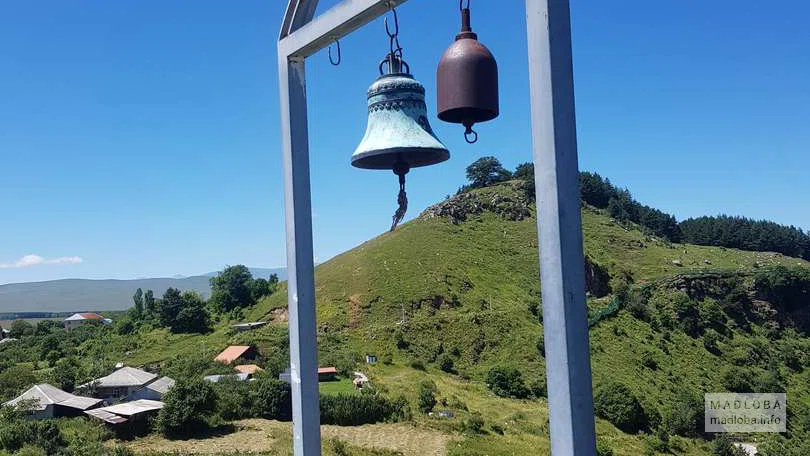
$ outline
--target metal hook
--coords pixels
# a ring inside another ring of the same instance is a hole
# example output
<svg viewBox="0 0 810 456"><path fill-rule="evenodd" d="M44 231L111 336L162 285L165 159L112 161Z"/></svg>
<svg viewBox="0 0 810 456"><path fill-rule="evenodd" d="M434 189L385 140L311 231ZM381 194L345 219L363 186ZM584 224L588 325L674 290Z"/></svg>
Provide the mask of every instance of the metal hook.
<svg viewBox="0 0 810 456"><path fill-rule="evenodd" d="M330 62L333 66L339 66L342 60L341 49L339 40L335 40L335 43L337 47L337 58L336 62L333 58L332 53L332 46L330 45L328 49L328 53Z"/></svg>
<svg viewBox="0 0 810 456"><path fill-rule="evenodd" d="M464 134L465 139L468 144L473 144L477 142L478 140L478 133L472 129L472 126L468 126Z"/></svg>
<svg viewBox="0 0 810 456"><path fill-rule="evenodd" d="M470 1L472 0L466 0L466 9L464 5L465 4L465 0L460 0L459 4L461 10L468 9L470 9Z"/></svg>

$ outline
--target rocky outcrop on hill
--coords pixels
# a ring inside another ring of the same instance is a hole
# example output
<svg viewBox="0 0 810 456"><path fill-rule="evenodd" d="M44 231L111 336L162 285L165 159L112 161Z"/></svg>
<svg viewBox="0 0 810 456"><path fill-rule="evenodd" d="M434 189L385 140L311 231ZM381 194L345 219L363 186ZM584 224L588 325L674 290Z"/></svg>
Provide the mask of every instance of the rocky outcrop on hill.
<svg viewBox="0 0 810 456"><path fill-rule="evenodd" d="M435 217L446 217L454 224L462 223L471 217L480 215L486 212L493 212L504 219L514 221L522 220L531 216L530 203L520 192L503 191L505 192L473 192L461 193L438 204L429 207L419 216L428 218Z"/></svg>

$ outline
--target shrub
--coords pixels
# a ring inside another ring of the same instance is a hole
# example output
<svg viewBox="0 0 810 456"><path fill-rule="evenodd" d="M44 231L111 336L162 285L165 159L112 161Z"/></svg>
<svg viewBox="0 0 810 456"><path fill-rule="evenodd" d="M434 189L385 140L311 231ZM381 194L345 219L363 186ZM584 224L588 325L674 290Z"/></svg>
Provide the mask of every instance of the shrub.
<svg viewBox="0 0 810 456"><path fill-rule="evenodd" d="M475 434L480 434L485 424L483 417L478 413L473 413L464 423L464 428L468 431Z"/></svg>
<svg viewBox="0 0 810 456"><path fill-rule="evenodd" d="M716 331L712 329L708 329L704 335L703 342L704 347L708 351L717 355L721 354L718 343L721 339L720 334Z"/></svg>
<svg viewBox="0 0 810 456"><path fill-rule="evenodd" d="M641 363L642 365L652 370L657 370L658 364L652 352L646 351L642 354Z"/></svg>
<svg viewBox="0 0 810 456"><path fill-rule="evenodd" d="M517 369L505 367L495 367L489 370L487 378L487 387L497 395L503 397L525 398L529 396L529 391L525 384L522 375Z"/></svg>
<svg viewBox="0 0 810 456"><path fill-rule="evenodd" d="M504 435L504 428L501 426L497 424L492 424L491 423L490 428L492 432L498 435Z"/></svg>
<svg viewBox="0 0 810 456"><path fill-rule="evenodd" d="M384 365L389 365L393 364L393 356L391 352L387 352L382 355L382 356L381 360Z"/></svg>
<svg viewBox="0 0 810 456"><path fill-rule="evenodd" d="M251 396L251 385L247 382L243 382L231 377L223 378L214 385L217 397L217 409L220 417L226 420L235 420L247 418L254 416L254 412L255 402Z"/></svg>
<svg viewBox="0 0 810 456"><path fill-rule="evenodd" d="M635 433L646 428L647 424L647 419L643 407L633 392L626 385L619 383L609 383L599 388L594 398L594 407L597 415L609 421L617 427L622 430L629 433Z"/></svg>
<svg viewBox="0 0 810 456"><path fill-rule="evenodd" d="M435 395L436 390L436 386L431 382L426 380L420 384L419 399L419 406L420 410L424 413L428 413L432 411L435 406L437 402Z"/></svg>
<svg viewBox="0 0 810 456"><path fill-rule="evenodd" d="M216 395L211 383L201 379L179 380L163 399L165 404L158 415L156 422L157 428L163 435L168 437L192 435L196 431L207 426L207 421L216 409L217 403Z"/></svg>
<svg viewBox="0 0 810 456"><path fill-rule="evenodd" d="M604 441L598 440L596 444L596 456L614 456L613 449L606 443Z"/></svg>
<svg viewBox="0 0 810 456"><path fill-rule="evenodd" d="M746 456L746 452L740 448L734 446L732 441L726 434L719 434L712 443L712 455L717 456Z"/></svg>
<svg viewBox="0 0 810 456"><path fill-rule="evenodd" d="M349 394L343 393L335 395L323 395L320 399L321 423L345 426L355 426L387 421L396 421L404 419L408 416L407 402L403 397L393 401L378 393L369 392L358 394Z"/></svg>
<svg viewBox="0 0 810 456"><path fill-rule="evenodd" d="M703 400L696 394L688 390L681 390L677 392L673 401L665 410L663 418L663 425L669 433L685 437L696 437L702 434L704 430L704 407Z"/></svg>
<svg viewBox="0 0 810 456"><path fill-rule="evenodd" d="M442 354L437 361L441 370L447 373L454 373L454 360L450 355L446 354Z"/></svg>
<svg viewBox="0 0 810 456"><path fill-rule="evenodd" d="M291 419L292 415L292 409L290 385L285 382L266 376L259 376L251 385L252 392L251 397L251 401L253 404L253 415L275 420L287 421Z"/></svg>
<svg viewBox="0 0 810 456"><path fill-rule="evenodd" d="M541 377L531 382L529 386L532 395L536 398L547 397L547 385L545 377Z"/></svg>
<svg viewBox="0 0 810 456"><path fill-rule="evenodd" d="M424 362L420 359L417 358L410 361L410 367L417 370L425 371L426 369Z"/></svg>

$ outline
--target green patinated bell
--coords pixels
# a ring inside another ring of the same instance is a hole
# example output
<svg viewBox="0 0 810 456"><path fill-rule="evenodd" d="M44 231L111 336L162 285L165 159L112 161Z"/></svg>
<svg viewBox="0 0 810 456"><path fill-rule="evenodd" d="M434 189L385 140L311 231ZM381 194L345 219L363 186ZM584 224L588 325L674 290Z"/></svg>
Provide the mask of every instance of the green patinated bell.
<svg viewBox="0 0 810 456"><path fill-rule="evenodd" d="M368 123L365 135L352 157L352 165L359 168L370 169L390 169L399 174L412 168L436 164L449 159L449 151L435 135L428 121L424 87L409 73L408 64L398 58L389 56L380 66L381 76L368 89ZM388 65L388 72L383 74L382 67Z"/></svg>

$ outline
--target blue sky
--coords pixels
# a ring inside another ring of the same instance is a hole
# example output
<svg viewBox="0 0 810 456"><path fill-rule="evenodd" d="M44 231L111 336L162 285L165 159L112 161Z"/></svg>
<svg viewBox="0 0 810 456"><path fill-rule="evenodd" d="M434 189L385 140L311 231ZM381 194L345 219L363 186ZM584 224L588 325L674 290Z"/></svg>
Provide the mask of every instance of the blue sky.
<svg viewBox="0 0 810 456"><path fill-rule="evenodd" d="M284 265L285 257L275 42L284 7L282 0L73 1L0 2L0 283L73 277L124 278L202 273L237 263L267 267ZM767 3L718 0L590 2L572 1L580 165L631 189L637 199L683 218L716 213L740 214L810 228L810 180L807 176L810 135L810 40L806 25L810 3L794 0ZM365 93L388 46L380 19L342 41L343 65L332 68L324 51L308 63L312 176L316 255L320 262L387 230L395 206L396 182L393 174L350 168L349 157L364 133L366 117ZM474 29L498 58L501 70L501 118L480 127L481 142L468 147L458 126L431 122L452 153L450 162L409 173L410 218L464 184L464 167L482 155L495 155L510 168L531 158L525 32L522 1L472 1ZM415 76L427 86L429 112L435 116L435 67L459 26L456 0L412 0L400 8L401 41ZM321 10L338 2L323 0Z"/></svg>

